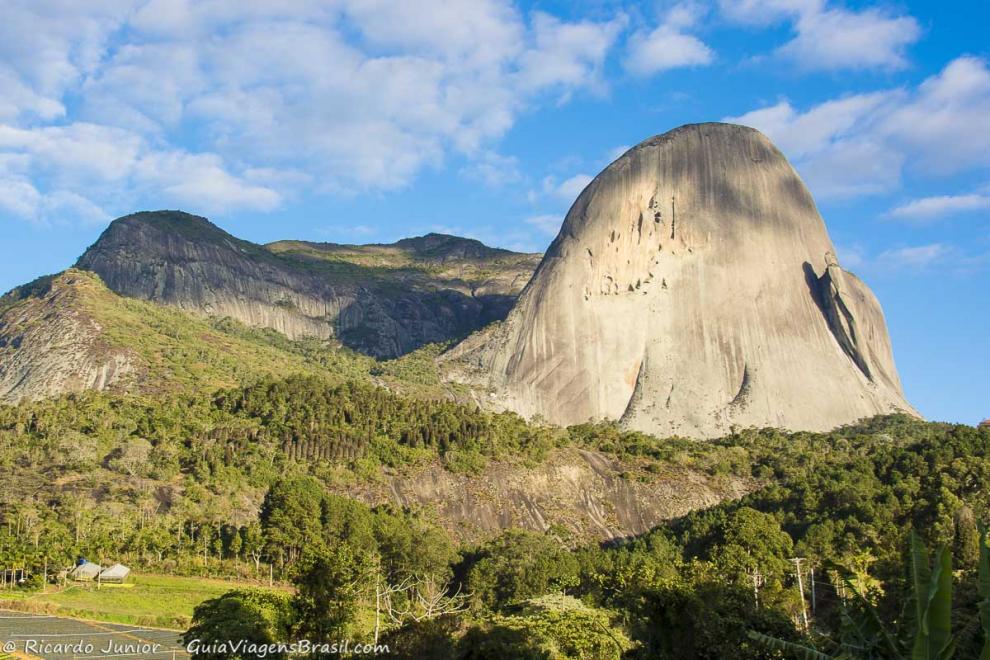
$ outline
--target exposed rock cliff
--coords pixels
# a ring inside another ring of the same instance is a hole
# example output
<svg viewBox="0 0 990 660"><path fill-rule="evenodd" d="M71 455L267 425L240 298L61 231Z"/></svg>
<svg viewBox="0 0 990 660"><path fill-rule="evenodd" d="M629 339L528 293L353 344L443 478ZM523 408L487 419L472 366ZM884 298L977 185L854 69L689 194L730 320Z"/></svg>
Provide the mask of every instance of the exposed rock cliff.
<svg viewBox="0 0 990 660"><path fill-rule="evenodd" d="M354 246L288 241L262 246L235 238L201 217L172 211L139 213L117 219L77 262L77 267L97 273L114 292L213 316L229 316L251 326L274 328L292 338L335 336L346 345L377 357L395 357L424 344L459 338L506 314L538 262L539 256L488 248L477 241L434 234L389 245Z"/></svg>
<svg viewBox="0 0 990 660"><path fill-rule="evenodd" d="M446 527L463 540L476 540L491 537L507 527L546 531L552 525L563 527L581 541L603 541L643 534L666 521L729 499L736 499L756 489L756 481L731 477L717 478L686 469L636 480L629 472L635 467L599 452L571 449L556 451L538 466L528 467L516 464L493 462L479 475L456 475L435 464L413 474L385 477L379 485L345 491L348 495L376 504L389 503L404 507L433 507Z"/></svg>
<svg viewBox="0 0 990 660"><path fill-rule="evenodd" d="M782 154L757 130L726 124L689 125L643 142L615 161L592 181L572 206L558 235L506 321L463 342L446 357L451 378L485 386L484 404L566 424L601 418L620 419L631 428L660 435L718 436L738 424L821 431L870 415L898 410L913 412L901 392L882 312L874 296L860 280L839 268L825 226L806 187Z"/></svg>
<svg viewBox="0 0 990 660"><path fill-rule="evenodd" d="M313 373L327 378L369 379L373 359L326 347L310 354L307 346L291 342L274 332L254 330L228 320L210 320L169 307L121 296L109 290L95 273L71 269L59 275L45 277L0 297L0 404L39 399L81 390L105 390L134 393L212 393L219 388L255 382L263 377Z"/></svg>
<svg viewBox="0 0 990 660"><path fill-rule="evenodd" d="M85 275L68 273L57 277L46 277L11 292L0 299L0 402L15 402L23 398L35 399L65 393L93 389L102 390L122 382L135 375L137 368L133 353L125 348L113 347L102 338L103 329L99 321L90 314L80 300L84 293L79 286Z"/></svg>

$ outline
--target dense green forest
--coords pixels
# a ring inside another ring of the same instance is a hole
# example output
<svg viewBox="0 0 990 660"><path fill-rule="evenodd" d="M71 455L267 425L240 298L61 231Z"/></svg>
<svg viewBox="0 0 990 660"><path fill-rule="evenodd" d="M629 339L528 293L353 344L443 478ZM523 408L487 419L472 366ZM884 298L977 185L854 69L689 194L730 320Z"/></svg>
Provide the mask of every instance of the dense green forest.
<svg viewBox="0 0 990 660"><path fill-rule="evenodd" d="M242 589L200 606L190 634L223 636L235 629L260 640L342 637L383 642L403 657L573 657L744 658L787 657L787 650L751 636L752 632L838 654L843 626L872 614L896 635L907 636L913 625L908 533L914 529L930 548L945 547L953 561L955 658L979 657L984 634L978 618L980 537L978 526L990 510L990 429L922 422L905 416L880 417L823 434L746 429L712 442L654 438L601 423L560 429L530 424L511 414L493 414L456 402L409 398L371 385L300 376L219 391L213 396L128 396L88 393L0 409L0 564L32 568L69 565L78 557L126 562L144 571L268 578L297 585L292 593ZM401 470L436 462L459 474L481 471L488 461L511 459L534 465L565 446L590 449L642 463L657 480L672 466L756 480L760 487L740 499L693 512L640 537L602 545L576 541L554 525L543 533L515 529L477 543L461 543L430 510L373 507L338 494L341 483L374 480L384 470ZM850 657L896 657L880 646Z"/></svg>

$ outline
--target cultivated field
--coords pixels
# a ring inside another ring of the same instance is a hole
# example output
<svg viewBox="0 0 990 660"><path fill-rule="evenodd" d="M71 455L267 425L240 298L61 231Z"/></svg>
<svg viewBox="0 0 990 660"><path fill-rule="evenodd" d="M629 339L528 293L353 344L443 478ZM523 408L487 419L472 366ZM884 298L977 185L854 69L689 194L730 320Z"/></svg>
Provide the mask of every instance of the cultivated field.
<svg viewBox="0 0 990 660"><path fill-rule="evenodd" d="M24 658L42 658L46 660L81 660L110 657L123 658L144 658L148 660L164 660L189 657L182 646L177 632L142 628L133 626L85 621L53 616L0 610L0 659L6 654Z"/></svg>
<svg viewBox="0 0 990 660"><path fill-rule="evenodd" d="M37 614L48 614L113 623L183 630L188 627L194 607L204 601L245 585L241 583L199 578L150 575L135 575L125 587L104 585L100 590L94 584L70 585L65 589L57 592L52 586L47 593L8 591L0 592L0 608L17 610Z"/></svg>

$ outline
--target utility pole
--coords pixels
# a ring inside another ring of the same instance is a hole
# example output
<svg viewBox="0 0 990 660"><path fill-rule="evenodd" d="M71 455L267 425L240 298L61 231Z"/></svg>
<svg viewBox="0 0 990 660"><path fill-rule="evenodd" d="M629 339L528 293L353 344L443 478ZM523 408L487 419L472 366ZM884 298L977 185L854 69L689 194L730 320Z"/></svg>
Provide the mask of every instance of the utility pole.
<svg viewBox="0 0 990 660"><path fill-rule="evenodd" d="M754 600L755 607L759 609L759 588L763 583L763 577L758 569L754 569L750 575L753 584Z"/></svg>
<svg viewBox="0 0 990 660"><path fill-rule="evenodd" d="M802 610L802 618L805 631L807 631L809 627L806 604L804 596L802 575L801 574L801 562L805 560L805 558L793 558L789 560L795 564Z"/></svg>
<svg viewBox="0 0 990 660"><path fill-rule="evenodd" d="M376 593L376 607L374 633L374 643L377 647L378 643L380 630L381 598L382 593L381 588L381 575L380 564L376 573L375 589Z"/></svg>
<svg viewBox="0 0 990 660"><path fill-rule="evenodd" d="M813 616L816 614L816 591L815 580L814 567L812 564L809 568L810 573L811 587L812 612Z"/></svg>

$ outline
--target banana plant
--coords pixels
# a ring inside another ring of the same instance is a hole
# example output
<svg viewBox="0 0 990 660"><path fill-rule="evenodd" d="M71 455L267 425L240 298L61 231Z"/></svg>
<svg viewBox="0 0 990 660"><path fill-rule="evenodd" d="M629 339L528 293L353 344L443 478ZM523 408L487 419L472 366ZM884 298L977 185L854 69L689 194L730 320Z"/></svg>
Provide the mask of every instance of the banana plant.
<svg viewBox="0 0 990 660"><path fill-rule="evenodd" d="M914 642L912 647L911 660L946 660L955 654L955 641L951 633L952 584L952 559L949 547L942 547L936 554L934 566L930 566L928 551L916 533L911 531L911 565L916 613Z"/></svg>
<svg viewBox="0 0 990 660"><path fill-rule="evenodd" d="M937 550L933 564L929 564L929 552L913 530L910 536L910 555L914 613L914 630L907 640L899 640L882 621L873 605L848 578L843 580L854 595L865 616L853 615L845 602L841 603L839 648L836 655L827 654L811 647L770 637L754 631L749 632L750 638L772 649L802 660L871 660L875 659L906 660L950 660L955 654L955 641L951 631L952 579L951 554L947 546ZM986 531L981 529L981 551L979 580L980 612L986 642L980 660L990 660L990 551L986 544Z"/></svg>

